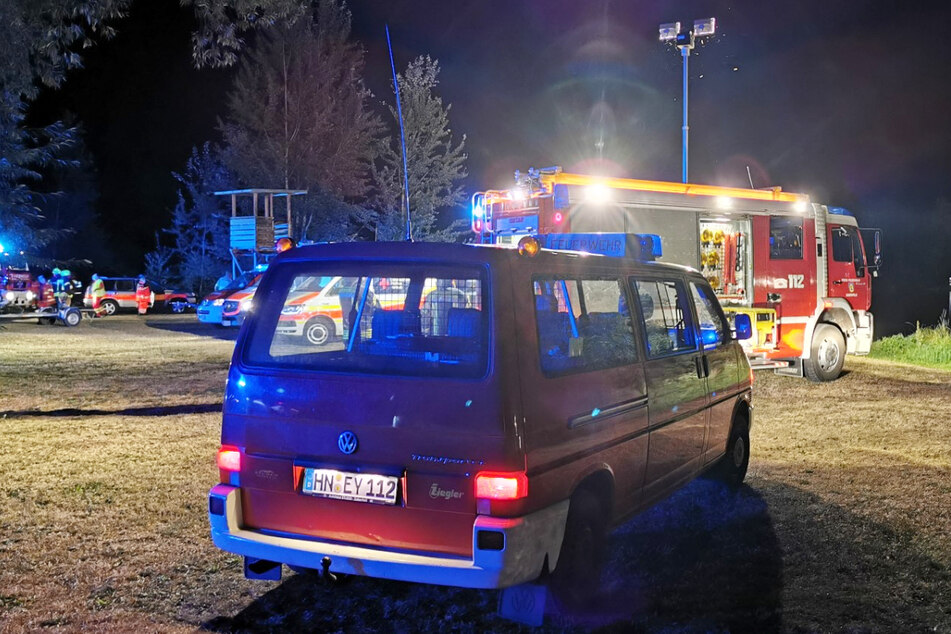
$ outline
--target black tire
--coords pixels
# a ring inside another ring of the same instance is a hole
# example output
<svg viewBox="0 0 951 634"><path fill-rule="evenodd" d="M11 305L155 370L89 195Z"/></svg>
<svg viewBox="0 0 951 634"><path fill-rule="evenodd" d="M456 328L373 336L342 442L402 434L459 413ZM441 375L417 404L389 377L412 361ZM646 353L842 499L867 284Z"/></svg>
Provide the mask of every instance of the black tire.
<svg viewBox="0 0 951 634"><path fill-rule="evenodd" d="M303 335L307 342L316 346L322 346L327 344L333 339L335 332L335 327L333 321L325 317L319 316L308 321L304 328Z"/></svg>
<svg viewBox="0 0 951 634"><path fill-rule="evenodd" d="M53 317L42 317L38 318L38 324L43 325L51 325L55 324L56 319Z"/></svg>
<svg viewBox="0 0 951 634"><path fill-rule="evenodd" d="M118 303L113 300L103 300L100 304L100 308L105 316L110 316L116 314L119 309Z"/></svg>
<svg viewBox="0 0 951 634"><path fill-rule="evenodd" d="M803 369L806 376L810 381L821 382L834 380L840 375L844 362L846 351L845 339L841 332L836 326L826 323L822 323L816 326L812 339L810 359L804 361Z"/></svg>
<svg viewBox="0 0 951 634"><path fill-rule="evenodd" d="M184 312L187 305L186 303L178 300L173 300L169 305L171 313L180 314Z"/></svg>
<svg viewBox="0 0 951 634"><path fill-rule="evenodd" d="M607 523L604 509L596 497L585 491L578 491L571 498L564 537L557 564L549 579L550 588L557 599L568 608L579 608L590 604L600 588L600 579L605 548Z"/></svg>
<svg viewBox="0 0 951 634"><path fill-rule="evenodd" d="M715 478L733 488L738 488L743 482L747 473L750 456L749 423L747 412L738 412L733 421L725 455L712 471Z"/></svg>
<svg viewBox="0 0 951 634"><path fill-rule="evenodd" d="M82 315L79 309L73 308L69 308L64 311L62 315L62 320L66 327L75 327L82 321Z"/></svg>

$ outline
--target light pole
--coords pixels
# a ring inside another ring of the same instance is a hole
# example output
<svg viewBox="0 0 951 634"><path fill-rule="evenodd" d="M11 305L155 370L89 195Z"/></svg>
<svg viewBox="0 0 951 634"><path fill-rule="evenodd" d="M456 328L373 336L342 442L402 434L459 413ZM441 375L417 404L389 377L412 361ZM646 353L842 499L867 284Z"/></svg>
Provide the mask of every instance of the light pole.
<svg viewBox="0 0 951 634"><path fill-rule="evenodd" d="M713 17L694 21L692 29L681 32L681 22L667 23L659 25L659 39L663 42L674 42L681 53L683 61L683 115L682 138L682 182L687 183L688 179L688 137L689 133L688 116L688 62L691 51L694 47L696 39L709 36L715 34L715 19Z"/></svg>

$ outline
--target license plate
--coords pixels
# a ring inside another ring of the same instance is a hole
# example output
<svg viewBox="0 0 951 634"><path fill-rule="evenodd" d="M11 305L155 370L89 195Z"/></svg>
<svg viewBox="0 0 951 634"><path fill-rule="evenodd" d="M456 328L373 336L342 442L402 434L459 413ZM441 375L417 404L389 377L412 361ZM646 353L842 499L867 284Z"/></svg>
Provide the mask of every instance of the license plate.
<svg viewBox="0 0 951 634"><path fill-rule="evenodd" d="M302 492L306 494L329 498L372 503L394 505L396 501L399 477L371 474L353 473L329 469L305 468L304 473Z"/></svg>

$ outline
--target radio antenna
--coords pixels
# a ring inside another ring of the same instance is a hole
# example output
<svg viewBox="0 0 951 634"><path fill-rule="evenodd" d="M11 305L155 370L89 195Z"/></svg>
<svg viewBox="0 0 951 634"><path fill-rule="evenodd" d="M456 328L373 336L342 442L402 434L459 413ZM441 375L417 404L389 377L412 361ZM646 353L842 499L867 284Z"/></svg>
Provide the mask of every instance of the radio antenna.
<svg viewBox="0 0 951 634"><path fill-rule="evenodd" d="M747 165L746 168L751 189L755 189L752 179L751 172L749 165Z"/></svg>
<svg viewBox="0 0 951 634"><path fill-rule="evenodd" d="M408 180L407 158L404 125L401 109L400 93L394 61L388 25L385 25L386 34L396 99L397 111L400 128L400 135L402 154L404 185L404 193L406 220L405 227L405 241L412 241L412 233L410 209L410 194Z"/></svg>

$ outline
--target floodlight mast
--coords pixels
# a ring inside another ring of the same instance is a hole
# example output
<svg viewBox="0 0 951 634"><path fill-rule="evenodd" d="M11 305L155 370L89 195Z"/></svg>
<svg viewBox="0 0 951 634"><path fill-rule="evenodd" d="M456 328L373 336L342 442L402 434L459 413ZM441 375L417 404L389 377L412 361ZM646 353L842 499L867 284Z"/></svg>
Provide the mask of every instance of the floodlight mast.
<svg viewBox="0 0 951 634"><path fill-rule="evenodd" d="M706 37L714 34L716 22L714 17L694 21L692 29L688 31L681 31L681 22L660 24L659 29L659 40L663 42L673 42L680 50L683 61L683 115L682 138L682 182L688 183L688 139L689 135L688 114L688 60L697 38Z"/></svg>

